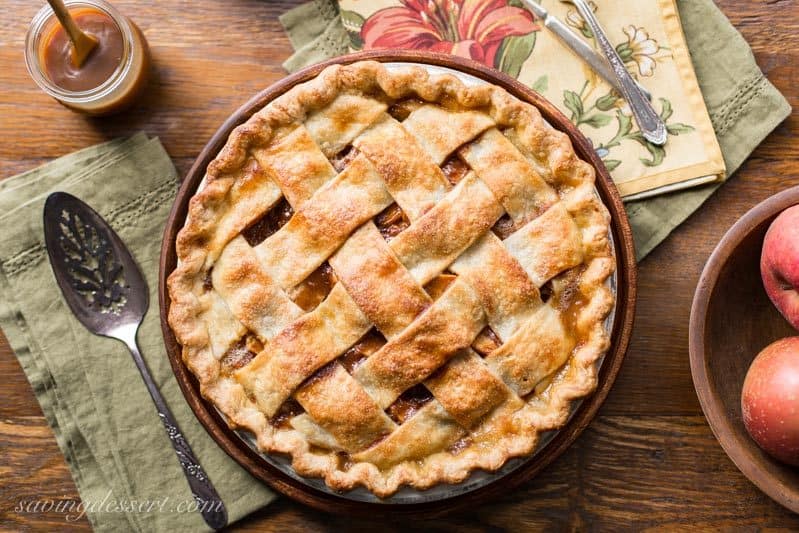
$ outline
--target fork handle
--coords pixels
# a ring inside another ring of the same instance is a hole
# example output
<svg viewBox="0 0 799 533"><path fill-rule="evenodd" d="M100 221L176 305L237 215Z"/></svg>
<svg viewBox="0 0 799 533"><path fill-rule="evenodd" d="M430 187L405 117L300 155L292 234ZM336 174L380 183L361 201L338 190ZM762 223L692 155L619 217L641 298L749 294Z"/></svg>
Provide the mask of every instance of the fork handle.
<svg viewBox="0 0 799 533"><path fill-rule="evenodd" d="M136 329L126 334L121 334L117 337L125 343L130 351L153 401L180 463L200 512L208 526L215 530L222 529L227 523L227 514L225 506L200 463L197 459L179 428L177 423L157 387L141 355L136 340Z"/></svg>
<svg viewBox="0 0 799 533"><path fill-rule="evenodd" d="M623 96L627 101L639 127L645 139L650 142L657 145L664 145L667 139L667 130L663 121L646 99L627 70L622 60L610 42L590 7L585 0L571 0L589 26L596 39L599 46L605 55L616 77Z"/></svg>

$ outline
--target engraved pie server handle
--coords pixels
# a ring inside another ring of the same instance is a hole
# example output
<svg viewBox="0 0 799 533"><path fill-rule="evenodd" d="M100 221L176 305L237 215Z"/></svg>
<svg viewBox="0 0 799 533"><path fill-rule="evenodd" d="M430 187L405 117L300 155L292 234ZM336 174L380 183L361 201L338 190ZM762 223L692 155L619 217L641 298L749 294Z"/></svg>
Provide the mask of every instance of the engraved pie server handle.
<svg viewBox="0 0 799 533"><path fill-rule="evenodd" d="M662 145L666 143L668 133L664 122L644 96L640 90L602 28L590 7L585 0L568 0L575 5L594 35L600 48L605 55L617 80L623 96L628 103L635 119L645 139L655 145Z"/></svg>
<svg viewBox="0 0 799 533"><path fill-rule="evenodd" d="M117 339L126 344L151 396L172 445L176 453L200 512L207 524L214 529L220 529L228 523L225 506L190 447L157 387L141 354L136 341L136 334L149 304L149 298L147 285L139 269L125 245L109 225L98 214L82 201L66 193L57 192L50 195L45 202L44 215L45 244L55 278L70 309L82 324L94 334Z"/></svg>
<svg viewBox="0 0 799 533"><path fill-rule="evenodd" d="M155 384L141 355L136 339L139 323L130 323L106 334L120 340L126 344L141 374L150 395L156 407L158 414L178 458L200 512L208 526L215 530L223 528L227 523L226 508L207 475L179 428L178 424Z"/></svg>

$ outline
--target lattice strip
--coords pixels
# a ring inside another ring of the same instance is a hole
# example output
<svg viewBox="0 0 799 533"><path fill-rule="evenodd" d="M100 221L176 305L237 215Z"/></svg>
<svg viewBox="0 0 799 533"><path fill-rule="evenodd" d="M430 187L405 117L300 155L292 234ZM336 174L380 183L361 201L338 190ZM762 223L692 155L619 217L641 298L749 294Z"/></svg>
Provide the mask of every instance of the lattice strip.
<svg viewBox="0 0 799 533"><path fill-rule="evenodd" d="M353 375L381 408L387 408L405 390L422 381L440 367L459 350L467 348L485 325L485 317L477 297L469 286L456 280L444 294L427 310L398 335L356 369Z"/></svg>
<svg viewBox="0 0 799 533"><path fill-rule="evenodd" d="M487 356L485 360L489 367L520 396L526 395L544 378L562 366L574 348L575 344L556 311L549 305L543 305L533 318L529 320L499 348Z"/></svg>
<svg viewBox="0 0 799 533"><path fill-rule="evenodd" d="M542 213L550 206L558 201L558 196L505 136L496 129L490 129L474 142L463 147L459 153L468 164L489 187L511 217L516 222L527 220Z"/></svg>
<svg viewBox="0 0 799 533"><path fill-rule="evenodd" d="M313 311L300 317L265 345L264 349L250 364L236 372L236 378L252 396L260 409L269 417L273 416L280 406L303 381L317 370L337 357L351 346L370 329L371 325L341 284L336 284L326 299Z"/></svg>
<svg viewBox="0 0 799 533"><path fill-rule="evenodd" d="M387 108L386 104L377 100L356 94L345 94L340 95L323 109L309 115L305 123L305 127L315 142L327 158L331 158L343 150L356 137L380 117Z"/></svg>
<svg viewBox="0 0 799 533"><path fill-rule="evenodd" d="M239 236L231 241L220 256L212 272L213 286L226 302L228 307L236 318L250 330L256 333L261 341L265 342L276 335L293 320L299 317L303 312L269 276L265 274L253 250L247 243L243 237Z"/></svg>
<svg viewBox="0 0 799 533"><path fill-rule="evenodd" d="M246 333L247 329L232 313L225 301L218 292L212 291L200 295L198 299L202 307L202 315L209 338L211 352L216 359L221 359L231 346Z"/></svg>
<svg viewBox="0 0 799 533"><path fill-rule="evenodd" d="M269 174L272 179L280 188L290 205L297 210L304 201L311 197L315 191L336 176L336 171L309 133L306 127L298 126L285 135L275 139L266 146L252 149L252 153L259 163Z"/></svg>
<svg viewBox="0 0 799 533"><path fill-rule="evenodd" d="M427 154L437 165L441 165L452 152L462 145L470 141L482 132L495 125L493 121L483 113L471 111L449 111L434 105L423 105L412 112L402 124L408 132L412 134Z"/></svg>
<svg viewBox="0 0 799 533"><path fill-rule="evenodd" d="M354 451L364 449L380 438L394 431L397 426L385 413L346 370L337 363L333 363L329 372L313 379L296 391L295 398L308 412L315 423L324 428L334 436L339 446L348 451Z"/></svg>
<svg viewBox="0 0 799 533"><path fill-rule="evenodd" d="M370 222L361 227L347 241L329 260L342 284L359 308L382 333L389 338L398 334L431 303L428 296L391 251L375 226ZM402 298L397 299L397 294L403 294Z"/></svg>
<svg viewBox="0 0 799 533"><path fill-rule="evenodd" d="M472 174L465 178L443 199L431 210L391 241L391 247L416 280L423 284L445 269L466 249L492 226L503 215L503 210L487 186Z"/></svg>
<svg viewBox="0 0 799 533"><path fill-rule="evenodd" d="M283 288L288 288L302 281L333 253L349 236L354 230L377 214L393 202L381 179L366 158L359 156L340 174L306 201L287 224L255 248L259 258L270 276Z"/></svg>
<svg viewBox="0 0 799 533"><path fill-rule="evenodd" d="M423 457L434 451L441 450L467 433L447 412L439 402L428 402L419 412L374 446L352 455L353 460L371 462L382 468L396 464L408 458Z"/></svg>
<svg viewBox="0 0 799 533"><path fill-rule="evenodd" d="M449 266L450 270L459 275L477 291L481 298L481 302L488 316L488 321L494 331L503 339L508 338L526 322L531 319L541 304L538 290L518 263L507 251L500 240L492 232L488 232L462 254Z"/></svg>
<svg viewBox="0 0 799 533"><path fill-rule="evenodd" d="M561 202L549 208L544 214L528 223L510 236L503 242L508 250L519 262L536 285L540 287L547 281L566 269L579 265L583 261L582 240L579 229Z"/></svg>
<svg viewBox="0 0 799 533"><path fill-rule="evenodd" d="M440 168L425 155L423 150L402 125L387 114L378 121L353 142L354 146L370 160L382 178L397 203L411 220L415 220L430 209L446 195L450 186Z"/></svg>
<svg viewBox="0 0 799 533"><path fill-rule="evenodd" d="M446 410L458 423L467 428L473 427L482 417L507 400L513 394L504 383L495 376L471 349L463 350L450 360L445 367L425 381L425 385Z"/></svg>
<svg viewBox="0 0 799 533"><path fill-rule="evenodd" d="M337 450L342 448L334 436L319 425L307 414L304 413L294 417L290 420L290 424L294 429L302 434L309 444L331 450Z"/></svg>

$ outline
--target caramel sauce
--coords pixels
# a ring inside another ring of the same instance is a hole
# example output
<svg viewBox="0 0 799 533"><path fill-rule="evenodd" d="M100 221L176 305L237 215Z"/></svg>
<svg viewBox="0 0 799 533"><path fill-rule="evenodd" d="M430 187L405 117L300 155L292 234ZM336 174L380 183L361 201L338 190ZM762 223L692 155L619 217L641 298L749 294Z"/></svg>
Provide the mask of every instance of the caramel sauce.
<svg viewBox="0 0 799 533"><path fill-rule="evenodd" d="M350 373L351 373L369 356L376 352L387 342L385 338L377 329L373 328L368 332L354 345L337 359L341 365Z"/></svg>
<svg viewBox="0 0 799 533"><path fill-rule="evenodd" d="M407 390L391 405L386 410L387 414L398 424L402 424L411 417L433 398L432 394L421 383Z"/></svg>
<svg viewBox="0 0 799 533"><path fill-rule="evenodd" d="M206 272L206 273L203 278L203 289L205 292L209 292L213 287L212 275L213 267Z"/></svg>
<svg viewBox="0 0 799 533"><path fill-rule="evenodd" d="M288 203L284 197L263 216L252 224L241 233L250 246L256 246L265 240L277 231L290 220L294 212L292 208Z"/></svg>
<svg viewBox="0 0 799 533"><path fill-rule="evenodd" d="M441 167L441 169L447 179L453 186L460 182L468 173L470 169L466 163L456 156L453 156L446 160Z"/></svg>
<svg viewBox="0 0 799 533"><path fill-rule="evenodd" d="M403 100L392 105L387 109L388 114L398 121L403 121L415 110L422 106L423 102L420 100L410 99L408 100Z"/></svg>
<svg viewBox="0 0 799 533"><path fill-rule="evenodd" d="M580 312L581 313L589 303L580 291L576 291L571 301L562 316L566 330L572 334L579 344L586 337L586 333L579 325Z"/></svg>
<svg viewBox="0 0 799 533"><path fill-rule="evenodd" d="M550 280L540 287L539 291L541 299L544 303L548 302L552 295L553 291L552 281Z"/></svg>
<svg viewBox="0 0 799 533"><path fill-rule="evenodd" d="M486 326L475 339L472 344L472 348L479 354L484 357L501 346L502 342L493 330L488 326Z"/></svg>
<svg viewBox="0 0 799 533"><path fill-rule="evenodd" d="M578 326L580 312L588 303L579 288L580 279L585 267L570 270L556 277L552 282L552 304L560 311L565 330L576 339L581 339L585 337L586 332L580 330Z"/></svg>
<svg viewBox="0 0 799 533"><path fill-rule="evenodd" d="M395 202L375 217L375 223L385 240L389 241L409 226L410 222L400 207Z"/></svg>
<svg viewBox="0 0 799 533"><path fill-rule="evenodd" d="M42 47L40 51L44 72L51 82L62 89L75 92L85 91L98 87L111 77L122 61L124 54L124 38L122 32L114 20L104 12L91 8L77 8L69 11L80 29L97 39L98 44L79 68L73 61L72 56L73 46L65 29L59 24L53 24L50 33L44 37Z"/></svg>
<svg viewBox="0 0 799 533"><path fill-rule="evenodd" d="M329 293L337 281L336 276L331 266L325 262L299 284L292 289L291 298L297 305L305 311L311 311L319 305Z"/></svg>
<svg viewBox="0 0 799 533"><path fill-rule="evenodd" d="M285 429L289 428L291 419L305 412L301 405L295 400L290 398L283 403L275 414L270 420L270 424L278 428Z"/></svg>
<svg viewBox="0 0 799 533"><path fill-rule="evenodd" d="M455 274L447 273L442 273L434 278L425 285L424 289L430 296L434 300L438 299L446 290L457 277Z"/></svg>
<svg viewBox="0 0 799 533"><path fill-rule="evenodd" d="M331 159L330 161L335 170L340 173L356 158L359 152L354 146L348 146Z"/></svg>
<svg viewBox="0 0 799 533"><path fill-rule="evenodd" d="M251 335L247 335L243 337L224 354L220 361L222 375L229 376L236 370L241 368L250 362L263 348L261 344L256 338Z"/></svg>
<svg viewBox="0 0 799 533"><path fill-rule="evenodd" d="M510 235L516 231L516 227L511 218L508 214L505 214L497 221L491 229L494 234L501 240L507 239Z"/></svg>

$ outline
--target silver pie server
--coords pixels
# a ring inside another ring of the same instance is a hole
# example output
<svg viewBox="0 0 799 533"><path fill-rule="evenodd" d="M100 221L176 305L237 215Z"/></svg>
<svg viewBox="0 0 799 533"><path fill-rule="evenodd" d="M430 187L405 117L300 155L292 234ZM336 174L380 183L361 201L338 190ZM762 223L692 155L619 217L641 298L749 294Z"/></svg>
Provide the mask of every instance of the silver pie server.
<svg viewBox="0 0 799 533"><path fill-rule="evenodd" d="M533 0L521 0L524 6L530 11L555 35L580 58L585 62L620 94L622 94L622 90L615 74L604 56L596 52L593 48L561 21L551 14L539 3ZM639 83L635 82L639 89L647 99L651 101L651 94Z"/></svg>
<svg viewBox="0 0 799 533"><path fill-rule="evenodd" d="M605 55L618 83L622 95L628 103L641 132L646 140L655 145L662 145L666 143L668 134L666 125L640 90L638 85L629 73L622 60L614 48L586 0L560 0L570 2L576 7L592 31L600 48Z"/></svg>
<svg viewBox="0 0 799 533"><path fill-rule="evenodd" d="M227 525L227 513L222 501L180 430L171 412L160 393L140 353L136 339L137 331L149 304L148 287L131 254L118 236L102 217L78 198L63 192L55 192L48 196L44 209L44 223L45 243L54 275L69 307L81 323L93 334L117 339L126 344L140 372L176 453L198 507L206 523L213 529L219 529Z"/></svg>

